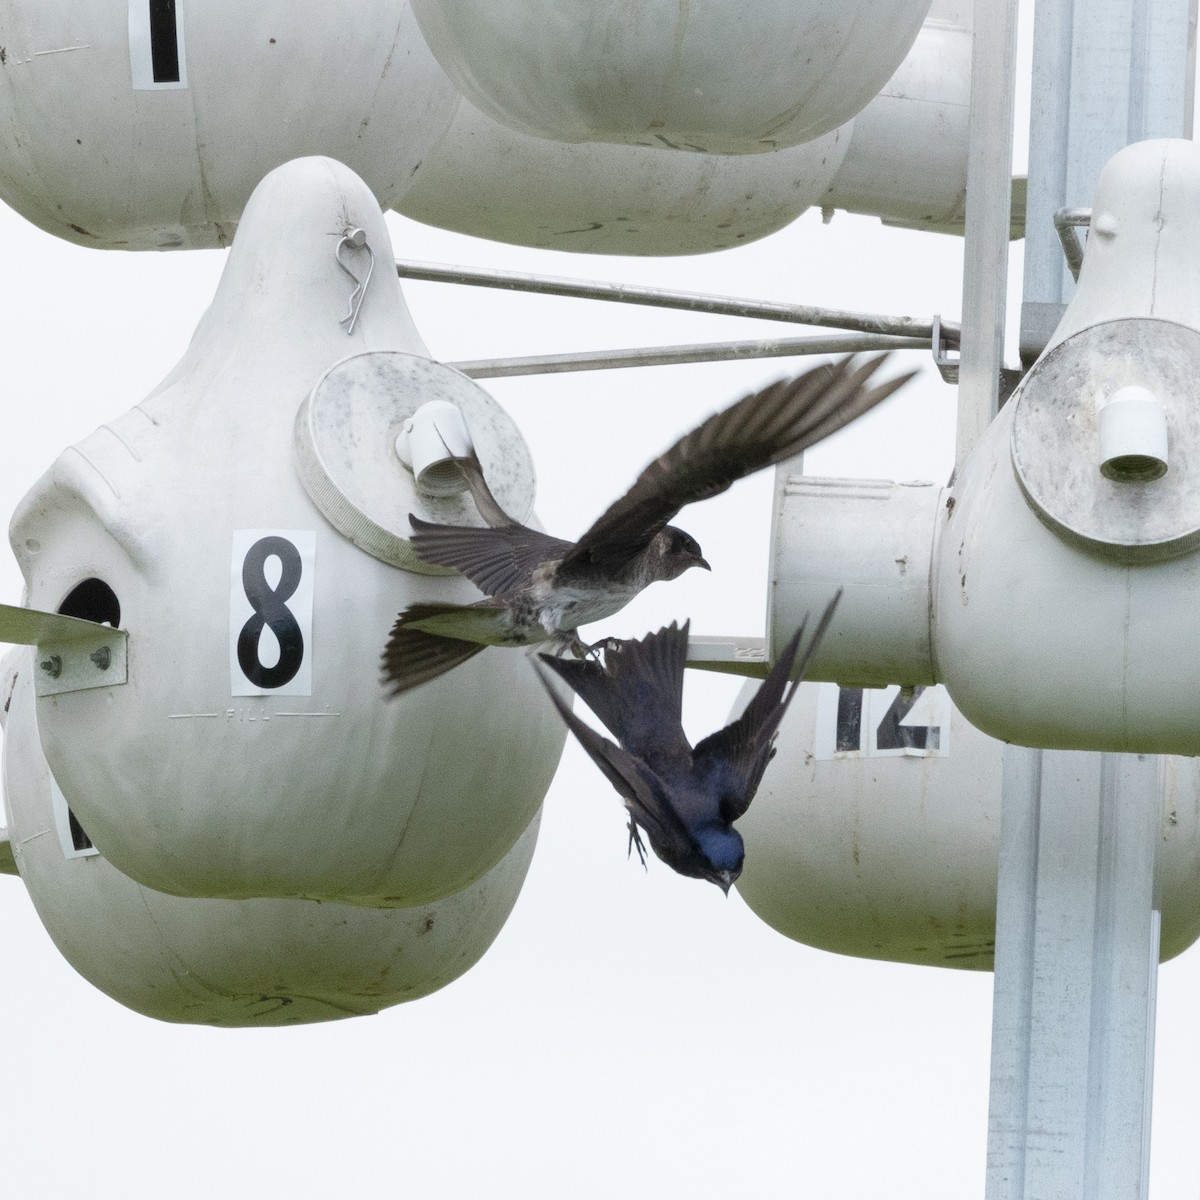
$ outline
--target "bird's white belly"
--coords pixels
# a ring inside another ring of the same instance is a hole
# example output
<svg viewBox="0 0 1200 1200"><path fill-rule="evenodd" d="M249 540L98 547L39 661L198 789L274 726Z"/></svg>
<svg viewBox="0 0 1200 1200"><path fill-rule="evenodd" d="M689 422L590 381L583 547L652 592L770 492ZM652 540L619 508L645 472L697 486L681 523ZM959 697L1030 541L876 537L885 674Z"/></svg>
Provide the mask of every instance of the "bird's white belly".
<svg viewBox="0 0 1200 1200"><path fill-rule="evenodd" d="M637 594L638 588L579 589L567 587L554 588L540 603L540 622L545 630L551 634L561 630L573 630L577 627L607 618L620 610Z"/></svg>

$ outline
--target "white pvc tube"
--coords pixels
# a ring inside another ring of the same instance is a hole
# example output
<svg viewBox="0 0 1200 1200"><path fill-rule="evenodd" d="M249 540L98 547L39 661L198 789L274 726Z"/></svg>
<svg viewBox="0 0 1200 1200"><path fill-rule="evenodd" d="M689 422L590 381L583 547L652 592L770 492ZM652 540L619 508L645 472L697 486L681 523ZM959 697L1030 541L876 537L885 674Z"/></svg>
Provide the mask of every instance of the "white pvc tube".
<svg viewBox="0 0 1200 1200"><path fill-rule="evenodd" d="M1149 482L1161 478L1168 470L1168 431L1165 411L1156 396L1147 388L1135 384L1119 388L1097 411L1101 474L1115 482Z"/></svg>
<svg viewBox="0 0 1200 1200"><path fill-rule="evenodd" d="M455 464L454 459L471 457L475 452L472 440L461 411L451 402L440 400L425 403L406 421L396 441L396 453L406 467L413 472L416 487L425 494L440 496L454 495L467 490L466 480Z"/></svg>

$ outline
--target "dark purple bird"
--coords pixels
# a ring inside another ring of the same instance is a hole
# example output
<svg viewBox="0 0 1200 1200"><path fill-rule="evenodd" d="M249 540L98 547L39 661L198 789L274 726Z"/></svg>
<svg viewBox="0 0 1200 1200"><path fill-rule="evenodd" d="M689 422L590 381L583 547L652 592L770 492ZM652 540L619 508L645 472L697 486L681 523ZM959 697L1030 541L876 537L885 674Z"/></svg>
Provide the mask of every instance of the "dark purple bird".
<svg viewBox="0 0 1200 1200"><path fill-rule="evenodd" d="M825 610L796 668L796 658L807 621L796 631L740 718L691 747L680 722L689 625L667 627L638 641L609 641L604 649L604 663L537 656L587 703L620 744L613 743L581 720L556 693L543 671L539 672L558 711L581 744L621 796L627 809L630 844L646 862L639 830L646 834L657 857L681 875L709 880L726 892L741 873L744 859L743 840L733 824L747 811L772 756L777 730L841 596L840 590ZM786 687L794 672L798 681Z"/></svg>
<svg viewBox="0 0 1200 1200"><path fill-rule="evenodd" d="M487 527L442 526L411 516L413 550L426 562L459 570L487 595L473 604L414 603L399 614L382 656L382 683L393 696L440 675L489 646L524 646L552 640L559 651L568 647L582 654L576 628L615 614L651 582L674 579L693 566L710 569L696 540L669 522L684 505L718 495L745 476L799 454L885 399L916 373L909 373L872 387L867 383L887 358L886 353L859 360L853 356L819 366L748 395L693 429L643 471L632 487L573 544L510 520L487 489L477 463L461 463Z"/></svg>

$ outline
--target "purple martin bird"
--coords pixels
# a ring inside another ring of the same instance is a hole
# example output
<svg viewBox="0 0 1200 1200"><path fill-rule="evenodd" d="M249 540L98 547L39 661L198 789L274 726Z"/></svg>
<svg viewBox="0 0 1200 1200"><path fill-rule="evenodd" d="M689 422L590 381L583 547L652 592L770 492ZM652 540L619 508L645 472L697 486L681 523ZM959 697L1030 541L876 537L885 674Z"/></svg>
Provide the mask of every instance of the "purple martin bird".
<svg viewBox="0 0 1200 1200"><path fill-rule="evenodd" d="M684 505L720 494L746 475L793 457L875 406L911 378L915 371L871 387L868 382L889 355L884 353L861 360L851 355L750 394L704 421L648 466L629 489L574 543L522 525L507 517L487 489L478 470L463 470L488 527L441 526L410 515L413 549L425 562L459 570L487 595L473 604L415 602L398 615L382 656L382 684L393 696L446 672L490 645L525 646L553 639L559 651L569 647L581 655L585 649L574 631L579 627L613 615L651 582L674 579L693 566L710 569L694 537L668 523Z"/></svg>
<svg viewBox="0 0 1200 1200"><path fill-rule="evenodd" d="M583 722L551 686L543 671L538 670L558 711L581 744L626 803L631 850L635 846L644 865L645 854L639 831L644 831L658 857L679 874L711 881L726 893L741 873L744 859L743 839L733 825L748 809L771 758L779 725L840 598L840 590L826 609L799 663L796 682L786 692L807 621L796 631L740 718L691 747L680 722L689 625L667 627L638 641L611 639L604 648L604 663L537 656L585 701L620 744L615 744Z"/></svg>

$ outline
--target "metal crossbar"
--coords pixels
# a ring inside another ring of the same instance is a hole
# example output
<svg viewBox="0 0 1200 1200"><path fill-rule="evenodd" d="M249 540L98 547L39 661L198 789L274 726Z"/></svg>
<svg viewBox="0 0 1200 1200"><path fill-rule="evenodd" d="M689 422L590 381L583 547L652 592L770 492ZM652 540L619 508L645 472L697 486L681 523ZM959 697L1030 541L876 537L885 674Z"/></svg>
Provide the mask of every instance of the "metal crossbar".
<svg viewBox="0 0 1200 1200"><path fill-rule="evenodd" d="M858 352L891 349L927 349L932 345L929 339L868 335L845 334L820 337L676 345L672 346L451 362L447 364L471 378L480 379L719 361L744 360Z"/></svg>
<svg viewBox="0 0 1200 1200"><path fill-rule="evenodd" d="M701 313L780 321L849 331L835 336L787 339L768 339L479 360L449 364L475 379L648 366L893 349L957 348L961 326L935 316L928 319L903 317L594 281L398 260L395 268L402 279L486 287L564 297L652 306Z"/></svg>

